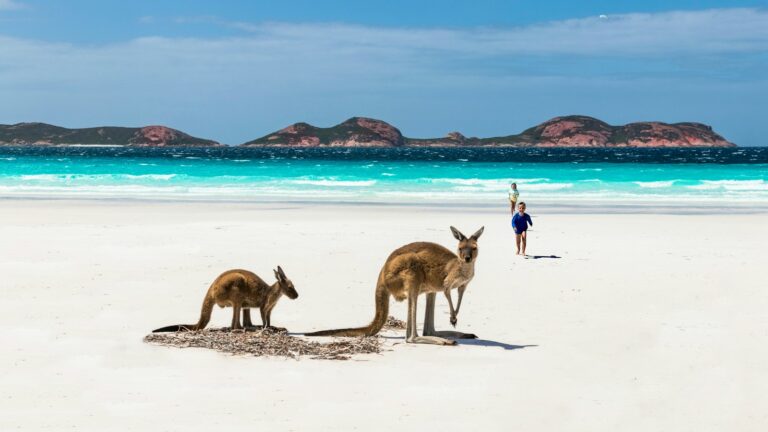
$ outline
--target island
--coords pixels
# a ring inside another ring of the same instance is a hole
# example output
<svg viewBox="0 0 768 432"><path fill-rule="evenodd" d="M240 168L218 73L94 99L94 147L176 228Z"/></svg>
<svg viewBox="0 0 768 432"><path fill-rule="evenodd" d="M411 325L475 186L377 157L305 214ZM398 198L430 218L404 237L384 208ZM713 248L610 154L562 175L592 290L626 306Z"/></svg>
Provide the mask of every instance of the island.
<svg viewBox="0 0 768 432"><path fill-rule="evenodd" d="M98 127L74 129L70 129L44 123L18 123L11 125L0 125L0 145L26 146L75 145L112 145L146 147L215 146L221 146L218 142L211 140L194 137L178 130L163 126L147 126L138 128L122 127Z"/></svg>
<svg viewBox="0 0 768 432"><path fill-rule="evenodd" d="M441 138L405 138L399 129L384 121L362 117L353 117L331 128L321 128L305 123L297 123L257 139L240 144L245 147L460 147L599 147L603 148L620 147L734 147L735 145L713 131L712 127L704 124L689 122L669 124L661 122L639 122L618 126L613 126L593 117L577 115L554 118L515 135L484 138L466 137L459 132L452 132Z"/></svg>
<svg viewBox="0 0 768 432"><path fill-rule="evenodd" d="M588 148L659 147L735 147L735 145L716 133L712 127L701 123L687 122L670 124L661 122L638 122L615 126L589 116L572 115L557 117L513 135L483 138L465 136L459 132L452 132L441 138L406 138L398 128L384 121L365 117L353 117L333 127L324 128L305 123L297 123L262 137L243 143L239 147L374 147L381 148L414 147L580 147ZM0 145L22 146L81 145L112 145L142 147L198 147L223 146L217 141L195 137L175 129L164 126L148 126L137 128L111 126L73 129L42 123L19 123L11 125L0 125Z"/></svg>

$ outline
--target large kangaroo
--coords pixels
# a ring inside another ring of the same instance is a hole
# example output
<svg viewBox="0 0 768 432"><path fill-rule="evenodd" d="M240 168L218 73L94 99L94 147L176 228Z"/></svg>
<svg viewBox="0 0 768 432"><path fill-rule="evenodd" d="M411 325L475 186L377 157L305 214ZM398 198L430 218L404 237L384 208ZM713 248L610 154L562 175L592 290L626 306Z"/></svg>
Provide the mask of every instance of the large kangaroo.
<svg viewBox="0 0 768 432"><path fill-rule="evenodd" d="M379 332L387 319L390 295L399 301L408 299L408 309L406 341L410 343L419 343L445 345L454 345L455 341L444 338L476 338L476 335L452 331L434 331L434 312L436 293L444 292L448 300L451 312L451 323L455 325L465 289L474 276L474 267L478 252L477 241L483 232L484 226L468 238L451 225L451 231L458 242L458 256L443 246L427 242L417 242L400 247L390 254L379 274L375 294L376 311L373 321L366 327L320 331L305 334L309 336L372 336ZM419 336L416 327L417 299L420 294L426 294L427 300L423 336ZM454 310L450 293L450 289L458 289L458 307Z"/></svg>
<svg viewBox="0 0 768 432"><path fill-rule="evenodd" d="M233 307L233 315L231 329L243 329L240 323L240 311L243 310L243 319L245 327L253 327L250 315L250 308L259 308L264 329L271 327L271 312L282 294L294 300L299 296L292 282L286 276L282 269L279 265L274 272L277 282L270 286L255 274L249 271L237 269L224 272L213 282L208 290L203 302L200 318L196 324L187 324L173 325L153 330L153 332L193 331L204 329L209 322L214 304L222 307Z"/></svg>

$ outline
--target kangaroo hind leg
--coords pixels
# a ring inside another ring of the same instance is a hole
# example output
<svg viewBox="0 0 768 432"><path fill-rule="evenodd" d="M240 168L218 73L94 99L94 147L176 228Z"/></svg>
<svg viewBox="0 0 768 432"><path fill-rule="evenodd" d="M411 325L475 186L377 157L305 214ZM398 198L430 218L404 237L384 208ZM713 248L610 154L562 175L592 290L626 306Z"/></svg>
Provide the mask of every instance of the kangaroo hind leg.
<svg viewBox="0 0 768 432"><path fill-rule="evenodd" d="M240 323L240 317L241 307L239 304L235 304L234 306L233 304L233 316L231 326L231 330L242 330L243 328Z"/></svg>
<svg viewBox="0 0 768 432"><path fill-rule="evenodd" d="M436 295L435 293L430 293L426 295L427 298L425 311L424 330L423 334L426 336L436 336L444 338L465 339L475 339L478 337L474 334L455 331L436 331L434 324L434 314Z"/></svg>
<svg viewBox="0 0 768 432"><path fill-rule="evenodd" d="M271 314L272 310L271 308L267 310L266 309L265 315L267 324L268 323L269 328L275 331L282 332L286 332L287 330L286 328L273 326L271 323Z"/></svg>
<svg viewBox="0 0 768 432"><path fill-rule="evenodd" d="M434 336L419 336L417 329L417 311L418 287L414 289L409 289L407 327L406 342L410 343L444 345L455 345L456 342L445 338Z"/></svg>
<svg viewBox="0 0 768 432"><path fill-rule="evenodd" d="M259 329L263 327L262 326L253 324L251 318L250 308L243 308L243 327L247 330Z"/></svg>

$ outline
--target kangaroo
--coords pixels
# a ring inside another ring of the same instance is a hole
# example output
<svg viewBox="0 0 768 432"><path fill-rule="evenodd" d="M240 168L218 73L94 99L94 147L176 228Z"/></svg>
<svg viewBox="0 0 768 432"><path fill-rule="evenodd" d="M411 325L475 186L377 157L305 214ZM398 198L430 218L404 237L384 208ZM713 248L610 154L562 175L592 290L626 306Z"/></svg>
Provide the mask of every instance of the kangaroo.
<svg viewBox="0 0 768 432"><path fill-rule="evenodd" d="M153 330L155 332L195 331L204 329L209 322L214 305L233 308L231 330L243 329L240 323L240 311L243 310L243 322L246 328L253 327L250 315L250 308L259 308L264 329L271 327L271 312L282 295L285 295L291 299L296 299L298 294L291 280L287 278L282 268L278 266L274 272L277 282L270 286L254 273L246 270L237 269L226 271L216 278L209 288L203 302L200 318L196 324L187 324L173 325Z"/></svg>
<svg viewBox="0 0 768 432"><path fill-rule="evenodd" d="M375 294L376 311L373 321L366 327L319 331L305 334L309 336L372 336L379 332L387 319L389 306L389 296L394 297L398 301L408 300L408 311L406 337L406 342L443 345L455 345L455 341L445 338L476 338L476 335L452 331L436 331L434 327L434 312L436 293L443 292L447 297L451 311L451 323L455 325L464 293L468 283L473 279L475 262L478 255L477 241L483 232L484 226L468 238L454 227L450 226L451 231L458 242L458 255L438 244L426 242L419 242L408 244L397 249L390 254L379 273ZM423 336L419 336L416 327L417 299L420 294L426 294L426 310L424 323ZM458 307L454 310L450 293L453 288L458 290Z"/></svg>

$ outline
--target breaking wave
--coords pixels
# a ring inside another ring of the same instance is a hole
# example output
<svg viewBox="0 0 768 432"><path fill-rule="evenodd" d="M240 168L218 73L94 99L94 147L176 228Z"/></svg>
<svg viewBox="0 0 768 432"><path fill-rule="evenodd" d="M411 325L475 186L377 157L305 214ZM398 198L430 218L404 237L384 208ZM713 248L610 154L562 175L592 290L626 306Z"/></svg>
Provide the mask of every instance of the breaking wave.
<svg viewBox="0 0 768 432"><path fill-rule="evenodd" d="M702 180L700 184L687 186L688 189L697 190L713 190L742 191L768 191L768 183L761 179L759 180Z"/></svg>
<svg viewBox="0 0 768 432"><path fill-rule="evenodd" d="M653 188L651 189L660 188L664 188L671 187L675 184L675 180L671 180L667 181L648 181L644 182L642 181L638 181L632 182L642 188Z"/></svg>
<svg viewBox="0 0 768 432"><path fill-rule="evenodd" d="M320 180L291 180L287 182L300 185L327 186L325 187L366 187L375 185L378 182L375 180L363 180L357 181L337 180L324 179Z"/></svg>

